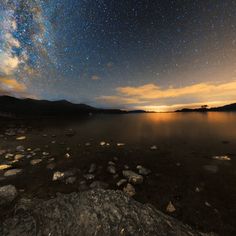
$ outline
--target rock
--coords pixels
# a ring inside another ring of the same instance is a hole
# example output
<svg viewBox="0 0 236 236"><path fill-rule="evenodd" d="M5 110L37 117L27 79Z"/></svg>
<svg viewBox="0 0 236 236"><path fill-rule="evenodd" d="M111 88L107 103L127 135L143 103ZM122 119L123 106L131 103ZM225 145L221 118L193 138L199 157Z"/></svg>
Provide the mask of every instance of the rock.
<svg viewBox="0 0 236 236"><path fill-rule="evenodd" d="M149 175L151 172L152 171L140 165L139 164L136 168L138 169L139 173L139 174L144 175Z"/></svg>
<svg viewBox="0 0 236 236"><path fill-rule="evenodd" d="M20 160L26 156L22 154L16 154L14 158L16 160Z"/></svg>
<svg viewBox="0 0 236 236"><path fill-rule="evenodd" d="M123 143L117 143L117 145L118 147L126 145Z"/></svg>
<svg viewBox="0 0 236 236"><path fill-rule="evenodd" d="M101 147L102 146L106 145L106 142L102 141L103 142L100 142Z"/></svg>
<svg viewBox="0 0 236 236"><path fill-rule="evenodd" d="M116 185L119 187L126 183L128 181L126 179L122 179L118 181Z"/></svg>
<svg viewBox="0 0 236 236"><path fill-rule="evenodd" d="M115 163L113 161L109 161L108 164L108 165L112 165L115 166Z"/></svg>
<svg viewBox="0 0 236 236"><path fill-rule="evenodd" d="M170 213L172 213L176 211L176 208L174 206L171 201L170 201L166 208L166 211Z"/></svg>
<svg viewBox="0 0 236 236"><path fill-rule="evenodd" d="M229 161L232 159L228 156L213 156L212 159L222 161Z"/></svg>
<svg viewBox="0 0 236 236"><path fill-rule="evenodd" d="M18 174L22 172L22 169L9 169L11 170L7 170L4 174L5 177L13 176Z"/></svg>
<svg viewBox="0 0 236 236"><path fill-rule="evenodd" d="M95 172L96 170L96 164L92 163L90 166L89 171L88 171L90 174Z"/></svg>
<svg viewBox="0 0 236 236"><path fill-rule="evenodd" d="M60 236L65 235L89 236L96 235L108 236L113 235L164 236L201 236L204 235L194 230L188 226L181 223L177 220L162 213L149 204L142 204L130 198L120 191L96 189L85 192L66 194L59 194L56 198L48 200L38 199L23 199L16 205L14 214L10 214L3 219L0 224L0 236L15 235L25 235L29 236L42 235ZM203 234L206 236L209 234Z"/></svg>
<svg viewBox="0 0 236 236"><path fill-rule="evenodd" d="M91 146L91 143L87 142L86 144L85 142L85 146Z"/></svg>
<svg viewBox="0 0 236 236"><path fill-rule="evenodd" d="M128 165L124 165L124 169L127 170L129 170L130 169Z"/></svg>
<svg viewBox="0 0 236 236"><path fill-rule="evenodd" d="M20 141L21 140L25 140L26 138L26 136L22 136L18 137L15 139Z"/></svg>
<svg viewBox="0 0 236 236"><path fill-rule="evenodd" d="M66 184L74 184L77 178L74 176L70 176L72 177L68 177L65 181Z"/></svg>
<svg viewBox="0 0 236 236"><path fill-rule="evenodd" d="M118 161L119 160L118 157L114 157L113 159L114 161Z"/></svg>
<svg viewBox="0 0 236 236"><path fill-rule="evenodd" d="M64 172L56 171L53 175L53 176L52 180L55 181L64 179Z"/></svg>
<svg viewBox="0 0 236 236"><path fill-rule="evenodd" d="M0 206L4 206L12 202L17 196L17 191L15 187L16 186L10 185L5 185L7 186L0 187Z"/></svg>
<svg viewBox="0 0 236 236"><path fill-rule="evenodd" d="M115 166L111 165L112 166L108 166L107 169L108 173L112 174L116 174L116 170Z"/></svg>
<svg viewBox="0 0 236 236"><path fill-rule="evenodd" d="M55 163L50 163L45 167L48 169L53 170L55 167L56 166Z"/></svg>
<svg viewBox="0 0 236 236"><path fill-rule="evenodd" d="M123 188L123 192L127 194L129 197L133 197L136 193L135 189L132 185L128 183L126 186L126 187Z"/></svg>
<svg viewBox="0 0 236 236"><path fill-rule="evenodd" d="M152 150L157 150L157 146L155 145L154 145L149 148Z"/></svg>
<svg viewBox="0 0 236 236"><path fill-rule="evenodd" d="M0 155L2 155L6 153L6 150L2 149L0 151Z"/></svg>
<svg viewBox="0 0 236 236"><path fill-rule="evenodd" d="M135 184L139 184L143 183L143 176L136 173L132 171L128 170L125 170L122 172L124 177L128 179L129 182Z"/></svg>
<svg viewBox="0 0 236 236"><path fill-rule="evenodd" d="M47 156L51 154L47 152L43 152L42 154L43 156Z"/></svg>
<svg viewBox="0 0 236 236"><path fill-rule="evenodd" d="M3 164L1 165L0 166L0 170L4 170L8 169L12 167L11 165Z"/></svg>
<svg viewBox="0 0 236 236"><path fill-rule="evenodd" d="M31 160L30 163L32 165L36 165L40 163L41 161L42 163L42 159L33 159L35 160Z"/></svg>
<svg viewBox="0 0 236 236"><path fill-rule="evenodd" d="M72 156L68 153L66 153L65 156L65 158L70 158Z"/></svg>
<svg viewBox="0 0 236 236"><path fill-rule="evenodd" d="M86 180L93 180L95 177L95 175L91 174L85 174L84 177Z"/></svg>
<svg viewBox="0 0 236 236"><path fill-rule="evenodd" d="M5 156L6 159L9 159L14 157L14 154L10 153L7 153Z"/></svg>
<svg viewBox="0 0 236 236"><path fill-rule="evenodd" d="M96 181L92 182L89 186L90 188L95 189L107 189L109 185L107 183L100 181Z"/></svg>
<svg viewBox="0 0 236 236"><path fill-rule="evenodd" d="M16 151L19 152L24 152L25 149L24 146L20 145L16 147Z"/></svg>

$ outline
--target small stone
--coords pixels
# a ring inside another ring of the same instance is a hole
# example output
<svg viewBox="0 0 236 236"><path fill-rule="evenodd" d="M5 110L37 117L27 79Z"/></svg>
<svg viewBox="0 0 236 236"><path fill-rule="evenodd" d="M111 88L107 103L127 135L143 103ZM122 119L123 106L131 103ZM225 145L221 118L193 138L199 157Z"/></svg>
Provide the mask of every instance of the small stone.
<svg viewBox="0 0 236 236"><path fill-rule="evenodd" d="M100 142L101 147L102 146L106 145L106 142L102 141L103 142Z"/></svg>
<svg viewBox="0 0 236 236"><path fill-rule="evenodd" d="M22 169L9 169L11 170L7 170L4 174L5 177L8 177L16 175L22 172Z"/></svg>
<svg viewBox="0 0 236 236"><path fill-rule="evenodd" d="M52 170L54 169L56 165L54 164L56 163L52 163L48 164L46 168Z"/></svg>
<svg viewBox="0 0 236 236"><path fill-rule="evenodd" d="M14 158L16 160L20 160L24 157L26 156L22 154L16 154Z"/></svg>
<svg viewBox="0 0 236 236"><path fill-rule="evenodd" d="M77 178L74 176L70 176L72 177L68 177L65 181L66 184L74 184Z"/></svg>
<svg viewBox="0 0 236 236"><path fill-rule="evenodd" d="M7 153L5 156L6 159L9 159L14 157L14 154L10 153Z"/></svg>
<svg viewBox="0 0 236 236"><path fill-rule="evenodd" d="M90 166L89 171L88 171L90 174L95 172L96 168L96 164L92 163Z"/></svg>
<svg viewBox="0 0 236 236"><path fill-rule="evenodd" d="M85 174L84 177L86 180L93 180L95 177L95 175L91 174Z"/></svg>
<svg viewBox="0 0 236 236"><path fill-rule="evenodd" d="M124 165L124 169L126 170L130 169L128 165Z"/></svg>
<svg viewBox="0 0 236 236"><path fill-rule="evenodd" d="M200 192L201 191L199 187L196 187L195 190L195 192Z"/></svg>
<svg viewBox="0 0 236 236"><path fill-rule="evenodd" d="M0 170L4 170L8 169L12 167L11 165L3 164L4 165L0 165Z"/></svg>
<svg viewBox="0 0 236 236"><path fill-rule="evenodd" d="M84 144L86 145L84 146L90 146L92 145L88 142Z"/></svg>
<svg viewBox="0 0 236 236"><path fill-rule="evenodd" d="M20 141L21 140L25 140L26 138L26 136L22 136L18 137L15 139Z"/></svg>
<svg viewBox="0 0 236 236"><path fill-rule="evenodd" d="M155 145L154 145L149 148L152 150L157 150L157 146Z"/></svg>
<svg viewBox="0 0 236 236"><path fill-rule="evenodd" d="M59 171L56 171L53 175L52 181L53 179L53 181L62 180L64 177L64 173Z"/></svg>
<svg viewBox="0 0 236 236"><path fill-rule="evenodd" d="M123 192L127 194L129 197L133 197L136 193L135 189L132 185L128 183L126 186L126 187L123 188Z"/></svg>
<svg viewBox="0 0 236 236"><path fill-rule="evenodd" d="M36 165L40 163L41 161L42 163L42 159L33 159L35 160L31 160L30 163L32 165Z"/></svg>
<svg viewBox="0 0 236 236"><path fill-rule="evenodd" d="M50 154L47 152L43 152L42 155L44 156L48 156Z"/></svg>
<svg viewBox="0 0 236 236"><path fill-rule="evenodd" d="M107 171L111 174L116 174L116 170L115 166L112 165L107 167Z"/></svg>
<svg viewBox="0 0 236 236"><path fill-rule="evenodd" d="M172 213L176 211L176 209L174 205L173 205L171 201L170 201L166 208L166 211L170 213Z"/></svg>
<svg viewBox="0 0 236 236"><path fill-rule="evenodd" d="M24 148L25 150L24 146L23 146L20 145L16 147L16 151L19 152L24 152Z"/></svg>
<svg viewBox="0 0 236 236"><path fill-rule="evenodd" d="M127 178L130 183L135 184L139 184L143 183L143 176L136 173L132 171L128 170L125 170L122 172L124 177Z"/></svg>
<svg viewBox="0 0 236 236"><path fill-rule="evenodd" d="M10 203L16 198L18 193L17 192L17 188L16 190L15 186L11 185L5 185L7 186L0 187L0 206L2 206L6 205Z"/></svg>
<svg viewBox="0 0 236 236"><path fill-rule="evenodd" d="M226 156L213 156L212 159L222 161L230 161L231 159L231 158L225 155Z"/></svg>
<svg viewBox="0 0 236 236"><path fill-rule="evenodd" d="M0 150L0 155L2 155L6 153L6 150L2 150L4 149Z"/></svg>
<svg viewBox="0 0 236 236"><path fill-rule="evenodd" d="M125 146L125 144L123 143L117 143L117 145L118 147L123 146Z"/></svg>
<svg viewBox="0 0 236 236"><path fill-rule="evenodd" d="M108 165L112 165L115 166L115 163L113 161L109 161L108 164Z"/></svg>
<svg viewBox="0 0 236 236"><path fill-rule="evenodd" d="M139 174L144 175L149 175L151 172L152 171L140 165L139 164L136 168L138 169L139 173Z"/></svg>
<svg viewBox="0 0 236 236"><path fill-rule="evenodd" d="M54 140L50 142L53 144L55 144L57 142Z"/></svg>
<svg viewBox="0 0 236 236"><path fill-rule="evenodd" d="M89 186L90 188L95 189L107 189L108 188L108 184L104 182L100 181L96 181L92 182Z"/></svg>
<svg viewBox="0 0 236 236"><path fill-rule="evenodd" d="M118 181L116 185L119 187L126 183L128 181L126 179L122 179Z"/></svg>
<svg viewBox="0 0 236 236"><path fill-rule="evenodd" d="M70 158L71 157L69 153L66 153L65 156L66 158Z"/></svg>

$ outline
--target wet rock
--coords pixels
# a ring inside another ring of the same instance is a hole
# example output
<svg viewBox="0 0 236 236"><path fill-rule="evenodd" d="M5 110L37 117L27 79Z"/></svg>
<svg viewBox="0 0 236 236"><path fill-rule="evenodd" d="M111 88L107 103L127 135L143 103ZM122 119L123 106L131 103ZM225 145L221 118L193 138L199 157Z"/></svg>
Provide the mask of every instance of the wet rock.
<svg viewBox="0 0 236 236"><path fill-rule="evenodd" d="M119 187L126 183L127 183L127 179L122 179L118 181L116 185Z"/></svg>
<svg viewBox="0 0 236 236"><path fill-rule="evenodd" d="M155 145L154 145L149 148L152 150L157 150L157 146Z"/></svg>
<svg viewBox="0 0 236 236"><path fill-rule="evenodd" d="M103 141L101 142L100 143L101 147L102 146L106 145L106 143L107 142Z"/></svg>
<svg viewBox="0 0 236 236"><path fill-rule="evenodd" d="M66 180L65 178L65 183L68 184L74 184L77 178L78 177L72 176L70 178L69 176Z"/></svg>
<svg viewBox="0 0 236 236"><path fill-rule="evenodd" d="M123 192L127 194L129 197L133 197L136 193L135 188L129 183L123 188Z"/></svg>
<svg viewBox="0 0 236 236"><path fill-rule="evenodd" d="M125 170L122 172L124 177L127 178L130 183L135 184L139 184L143 183L143 176L136 173L132 171L128 170Z"/></svg>
<svg viewBox="0 0 236 236"><path fill-rule="evenodd" d="M7 170L4 174L5 177L8 177L16 175L22 172L22 169L9 169L11 170Z"/></svg>
<svg viewBox="0 0 236 236"><path fill-rule="evenodd" d="M20 136L15 139L19 141L21 140L25 140L26 138L26 136Z"/></svg>
<svg viewBox="0 0 236 236"><path fill-rule="evenodd" d="M112 165L110 166L108 166L107 169L108 173L112 174L116 174L116 167Z"/></svg>
<svg viewBox="0 0 236 236"><path fill-rule="evenodd" d="M212 159L222 161L229 161L232 159L228 156L226 155L224 156L213 156Z"/></svg>
<svg viewBox="0 0 236 236"><path fill-rule="evenodd" d="M51 154L47 152L43 152L42 154L43 156L47 156Z"/></svg>
<svg viewBox="0 0 236 236"><path fill-rule="evenodd" d="M56 171L53 175L53 176L52 180L55 181L64 179L64 172Z"/></svg>
<svg viewBox="0 0 236 236"><path fill-rule="evenodd" d="M139 164L136 168L138 169L139 174L144 175L149 175L151 172L152 171L140 165Z"/></svg>
<svg viewBox="0 0 236 236"><path fill-rule="evenodd" d="M65 156L65 158L69 159L71 156L69 153L66 153Z"/></svg>
<svg viewBox="0 0 236 236"><path fill-rule="evenodd" d="M25 149L24 146L20 145L16 147L16 151L19 152L24 152Z"/></svg>
<svg viewBox="0 0 236 236"><path fill-rule="evenodd" d="M176 211L176 209L174 205L173 205L171 201L170 201L166 208L166 211L170 213L172 213Z"/></svg>
<svg viewBox="0 0 236 236"><path fill-rule="evenodd" d="M92 163L90 166L89 171L88 171L90 174L95 172L96 170L96 164Z"/></svg>
<svg viewBox="0 0 236 236"><path fill-rule="evenodd" d="M4 170L8 169L12 167L11 165L3 164L1 165L0 166L0 170Z"/></svg>
<svg viewBox="0 0 236 236"><path fill-rule="evenodd" d="M123 143L117 143L118 148L119 147L124 146L126 145Z"/></svg>
<svg viewBox="0 0 236 236"><path fill-rule="evenodd" d="M96 181L92 182L89 186L90 188L95 189L107 189L108 188L108 184L104 182L100 181Z"/></svg>
<svg viewBox="0 0 236 236"><path fill-rule="evenodd" d="M120 191L104 190L100 189L96 189L85 192L68 194L59 194L56 198L48 200L38 199L29 200L25 199L21 200L16 206L17 211L12 215L5 217L0 226L0 232L1 236L14 235L25 235L29 236L42 235L49 235L53 236L58 235L74 235L81 236L100 235L104 236L115 235L135 235L139 236L143 235L150 236L175 236L179 235L184 236L199 236L203 235L173 218L161 213L149 204L141 204L130 198Z"/></svg>
<svg viewBox="0 0 236 236"><path fill-rule="evenodd" d="M95 175L91 174L85 174L84 177L86 180L93 180L95 177Z"/></svg>
<svg viewBox="0 0 236 236"><path fill-rule="evenodd" d="M32 165L36 165L42 162L42 159L33 159L35 160L31 160L30 163Z"/></svg>
<svg viewBox="0 0 236 236"><path fill-rule="evenodd" d="M56 167L55 163L51 163L47 165L46 168L50 170L52 170Z"/></svg>
<svg viewBox="0 0 236 236"><path fill-rule="evenodd" d="M11 153L7 153L5 156L6 159L10 159L14 157L14 154Z"/></svg>
<svg viewBox="0 0 236 236"><path fill-rule="evenodd" d="M14 158L16 160L20 160L26 156L22 154L16 154Z"/></svg>
<svg viewBox="0 0 236 236"><path fill-rule="evenodd" d="M4 206L12 202L17 196L17 188L16 190L15 186L11 185L5 185L7 186L0 187L0 206Z"/></svg>

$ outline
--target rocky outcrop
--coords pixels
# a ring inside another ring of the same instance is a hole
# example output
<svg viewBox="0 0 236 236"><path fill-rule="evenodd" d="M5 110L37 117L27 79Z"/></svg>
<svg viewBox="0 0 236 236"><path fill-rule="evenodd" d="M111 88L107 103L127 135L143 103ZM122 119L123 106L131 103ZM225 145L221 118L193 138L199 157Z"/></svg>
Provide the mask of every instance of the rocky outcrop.
<svg viewBox="0 0 236 236"><path fill-rule="evenodd" d="M36 199L32 200L22 199L16 206L14 216L6 220L1 224L0 231L0 235L4 236L9 235L33 236L38 235L63 236L61 235L79 236L102 235L100 236L113 235L139 235L176 236L180 235L183 236L204 235L193 230L189 227L170 217L156 210L153 206L139 203L129 197L120 191L106 190L97 189L82 193L60 194L54 199L45 201Z"/></svg>

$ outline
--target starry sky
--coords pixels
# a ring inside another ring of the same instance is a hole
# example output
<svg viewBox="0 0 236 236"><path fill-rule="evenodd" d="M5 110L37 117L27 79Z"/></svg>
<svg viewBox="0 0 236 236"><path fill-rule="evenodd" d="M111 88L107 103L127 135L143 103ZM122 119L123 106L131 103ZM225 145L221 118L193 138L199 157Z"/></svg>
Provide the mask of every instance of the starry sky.
<svg viewBox="0 0 236 236"><path fill-rule="evenodd" d="M84 103L98 107L129 109L140 109L160 111L168 111L183 107L195 107L205 104L213 106L236 102L236 0L80 0L0 0L0 94L39 99L58 100L65 99L75 103Z"/></svg>

